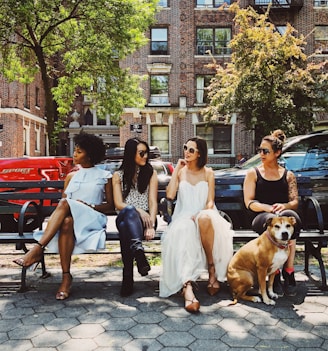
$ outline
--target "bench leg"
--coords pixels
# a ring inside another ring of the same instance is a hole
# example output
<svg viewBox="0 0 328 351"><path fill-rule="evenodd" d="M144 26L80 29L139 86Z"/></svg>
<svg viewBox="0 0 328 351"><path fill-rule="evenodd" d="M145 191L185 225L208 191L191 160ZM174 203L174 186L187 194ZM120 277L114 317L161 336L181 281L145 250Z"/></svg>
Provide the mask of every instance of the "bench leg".
<svg viewBox="0 0 328 351"><path fill-rule="evenodd" d="M327 282L326 273L321 253L322 243L318 243L317 247L314 246L312 242L309 239L305 244L305 266L304 271L306 275L310 277L309 266L309 259L310 255L317 259L320 269L322 286L321 284L320 288L322 290L328 290Z"/></svg>
<svg viewBox="0 0 328 351"><path fill-rule="evenodd" d="M27 268L26 267L22 267L21 277L21 281L20 288L16 291L19 293L23 293L27 291L28 289L26 283L26 272Z"/></svg>

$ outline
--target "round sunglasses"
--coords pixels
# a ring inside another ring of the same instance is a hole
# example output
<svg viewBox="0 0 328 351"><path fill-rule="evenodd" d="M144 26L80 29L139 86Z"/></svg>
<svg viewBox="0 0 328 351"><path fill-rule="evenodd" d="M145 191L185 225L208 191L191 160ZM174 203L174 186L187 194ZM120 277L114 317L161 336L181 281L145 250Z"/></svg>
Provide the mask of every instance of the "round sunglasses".
<svg viewBox="0 0 328 351"><path fill-rule="evenodd" d="M183 148L184 151L188 151L189 153L193 154L197 151L199 150L191 147L188 149L187 145L184 145Z"/></svg>

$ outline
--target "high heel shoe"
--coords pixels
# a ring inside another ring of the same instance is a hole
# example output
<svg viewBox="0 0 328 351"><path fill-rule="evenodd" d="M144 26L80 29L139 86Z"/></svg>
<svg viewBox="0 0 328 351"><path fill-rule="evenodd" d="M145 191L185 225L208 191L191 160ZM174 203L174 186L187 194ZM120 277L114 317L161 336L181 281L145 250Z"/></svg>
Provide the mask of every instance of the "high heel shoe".
<svg viewBox="0 0 328 351"><path fill-rule="evenodd" d="M61 291L59 290L56 294L56 300L63 300L67 299L70 295L70 291L72 284L73 278L70 272L63 272L62 275L68 274L70 278L70 284L67 290L68 291Z"/></svg>
<svg viewBox="0 0 328 351"><path fill-rule="evenodd" d="M192 288L192 283L190 280L183 285L182 294L185 300L185 304L185 310L190 313L195 313L199 312L200 307L200 303L196 298L195 295L191 300L186 298L186 290L187 286L191 286ZM186 304L187 302L191 302L188 304Z"/></svg>
<svg viewBox="0 0 328 351"><path fill-rule="evenodd" d="M216 287L213 285L217 283L219 286L219 283L216 278L214 282L212 282L208 281L207 290L208 294L211 296L213 296L219 292L220 288L220 286ZM208 263L208 271L213 270L214 270L215 273L215 268L214 263L210 263L209 265Z"/></svg>
<svg viewBox="0 0 328 351"><path fill-rule="evenodd" d="M44 250L45 250L45 246L41 244L38 242L36 242L36 246L35 244L32 249L26 253L23 257L13 260L14 263L20 266L25 268L29 268L30 270L35 271L42 259ZM31 254L31 250L33 250L33 248L37 247L38 245L41 249L41 253L40 257L38 256L31 264L27 265L26 266L25 261L24 257L29 254Z"/></svg>

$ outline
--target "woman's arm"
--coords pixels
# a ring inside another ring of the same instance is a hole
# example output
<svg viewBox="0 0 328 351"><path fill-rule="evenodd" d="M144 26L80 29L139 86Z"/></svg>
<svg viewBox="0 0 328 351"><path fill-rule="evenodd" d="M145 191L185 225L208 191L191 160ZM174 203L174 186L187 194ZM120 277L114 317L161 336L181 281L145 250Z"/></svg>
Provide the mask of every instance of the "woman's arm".
<svg viewBox="0 0 328 351"><path fill-rule="evenodd" d="M208 184L208 194L207 201L205 209L210 209L214 208L215 202L215 179L213 170L210 168L207 167L205 168L206 172L206 177Z"/></svg>
<svg viewBox="0 0 328 351"><path fill-rule="evenodd" d="M267 204L261 203L255 199L256 182L257 178L255 168L254 170L253 168L248 171L244 180L243 187L244 201L246 208L255 212L272 212L273 208L272 206Z"/></svg>
<svg viewBox="0 0 328 351"><path fill-rule="evenodd" d="M156 217L158 212L158 200L157 202L158 194L158 181L157 172L154 170L153 174L150 180L149 189L149 199L148 197L149 203L149 213L151 221L149 228L150 227L154 227L156 221Z"/></svg>
<svg viewBox="0 0 328 351"><path fill-rule="evenodd" d="M286 209L290 209L295 210L298 208L298 194L297 181L295 176L292 171L288 171L287 175L288 189L288 195L289 201L286 205Z"/></svg>
<svg viewBox="0 0 328 351"><path fill-rule="evenodd" d="M108 181L105 186L105 201L101 204L94 206L94 210L96 210L105 214L109 214L113 212L114 210L113 192L112 179L113 178L109 178Z"/></svg>
<svg viewBox="0 0 328 351"><path fill-rule="evenodd" d="M178 190L179 182L179 178L180 172L185 165L186 163L184 159L179 159L171 177L169 184L167 185L166 192L166 197L171 200L174 200L176 196L176 194Z"/></svg>
<svg viewBox="0 0 328 351"><path fill-rule="evenodd" d="M118 172L114 172L112 179L113 192L114 204L116 209L120 211L121 210L125 207L128 205L124 203L123 198L122 190L121 185L121 181Z"/></svg>

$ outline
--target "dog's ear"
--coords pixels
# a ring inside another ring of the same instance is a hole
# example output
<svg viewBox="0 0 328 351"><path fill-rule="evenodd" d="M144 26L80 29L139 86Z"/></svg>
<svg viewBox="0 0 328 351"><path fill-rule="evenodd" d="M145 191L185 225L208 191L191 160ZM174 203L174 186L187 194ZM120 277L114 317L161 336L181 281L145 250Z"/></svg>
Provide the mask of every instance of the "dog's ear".
<svg viewBox="0 0 328 351"><path fill-rule="evenodd" d="M271 223L273 218L268 218L266 222L266 226L265 224L264 227L267 226L271 226Z"/></svg>
<svg viewBox="0 0 328 351"><path fill-rule="evenodd" d="M296 224L296 218L292 216L289 217L289 218L293 226L294 225Z"/></svg>

